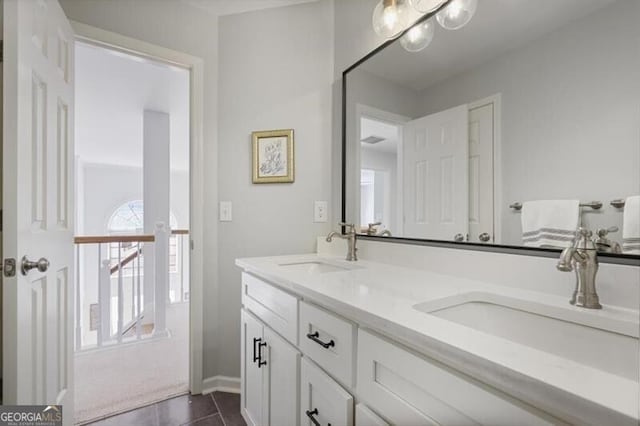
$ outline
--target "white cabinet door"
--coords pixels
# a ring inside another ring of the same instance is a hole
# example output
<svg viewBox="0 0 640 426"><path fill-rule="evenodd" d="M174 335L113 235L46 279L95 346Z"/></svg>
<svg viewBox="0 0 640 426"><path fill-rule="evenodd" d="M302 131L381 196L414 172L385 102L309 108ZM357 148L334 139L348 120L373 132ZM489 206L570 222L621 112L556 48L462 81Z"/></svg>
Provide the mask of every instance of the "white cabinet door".
<svg viewBox="0 0 640 426"><path fill-rule="evenodd" d="M303 358L301 364L301 394L300 413L302 425L315 426L319 425L348 426L353 426L353 398L339 385L325 373L307 359Z"/></svg>
<svg viewBox="0 0 640 426"><path fill-rule="evenodd" d="M267 371L262 364L264 361L261 355L265 353L264 345L260 346L263 342L263 325L254 317L246 311L242 310L242 332L241 389L241 402L242 414L249 425L260 426L267 424L266 420L268 417L268 408L265 403L267 391Z"/></svg>
<svg viewBox="0 0 640 426"><path fill-rule="evenodd" d="M547 426L563 424L548 415L487 387L472 379L461 375L434 361L427 360L372 334L359 330L358 337L358 371L357 384L358 396L375 408L393 424L410 426L415 425L473 425L510 426L514 425Z"/></svg>
<svg viewBox="0 0 640 426"><path fill-rule="evenodd" d="M74 214L73 183L73 129L74 95L73 71L74 37L70 24L58 2L54 0L27 1L4 0L4 48L3 185L4 231L2 236L3 256L17 260L17 274L3 278L3 404L63 404L64 424L71 424L73 420L73 294L72 289L74 272L73 245ZM30 261L41 259L38 270L22 261L24 255ZM21 265L32 269L21 274Z"/></svg>
<svg viewBox="0 0 640 426"><path fill-rule="evenodd" d="M278 426L297 425L299 413L299 400L300 352L250 313L243 309L242 314L241 404L243 416L249 425L257 426L268 425Z"/></svg>
<svg viewBox="0 0 640 426"><path fill-rule="evenodd" d="M266 366L262 366L268 371L268 423L273 426L294 426L298 424L299 406L299 387L300 353L292 346L268 327L264 326L264 339L267 344Z"/></svg>
<svg viewBox="0 0 640 426"><path fill-rule="evenodd" d="M382 419L364 404L361 403L356 405L355 416L355 426L389 426L387 422Z"/></svg>
<svg viewBox="0 0 640 426"><path fill-rule="evenodd" d="M445 240L453 240L456 234L466 235L468 231L468 147L468 105L463 105L411 121L404 126L403 133L404 182L405 188L404 196L405 234L416 237Z"/></svg>

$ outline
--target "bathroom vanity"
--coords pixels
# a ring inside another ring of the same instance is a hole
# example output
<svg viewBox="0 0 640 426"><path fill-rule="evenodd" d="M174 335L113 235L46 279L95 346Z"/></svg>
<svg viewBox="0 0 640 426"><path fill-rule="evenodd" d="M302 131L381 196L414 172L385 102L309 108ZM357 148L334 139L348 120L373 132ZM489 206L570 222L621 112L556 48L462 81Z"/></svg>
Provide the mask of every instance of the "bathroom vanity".
<svg viewBox="0 0 640 426"><path fill-rule="evenodd" d="M347 262L338 257L312 254L308 255L240 259L235 262L242 270L242 413L249 425L384 425L388 424L409 425L549 425L554 424L637 425L640 401L638 345L639 317L637 310L608 306L598 311L571 306L565 297L371 261Z"/></svg>

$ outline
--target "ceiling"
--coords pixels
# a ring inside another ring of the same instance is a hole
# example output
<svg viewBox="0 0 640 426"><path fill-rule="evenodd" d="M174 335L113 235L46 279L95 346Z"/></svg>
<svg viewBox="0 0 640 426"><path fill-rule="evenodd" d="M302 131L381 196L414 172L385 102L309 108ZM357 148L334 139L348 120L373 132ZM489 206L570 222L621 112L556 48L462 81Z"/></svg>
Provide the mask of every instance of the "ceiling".
<svg viewBox="0 0 640 426"><path fill-rule="evenodd" d="M361 148L384 153L396 154L398 148L399 130L397 126L395 125L372 119L363 117L361 120L361 141L369 137L375 137L383 139L375 144L361 142Z"/></svg>
<svg viewBox="0 0 640 426"><path fill-rule="evenodd" d="M188 170L189 158L189 71L116 51L78 42L75 51L75 138L76 154L83 162L141 167L143 156L143 111L150 110L165 112L170 115L171 169Z"/></svg>
<svg viewBox="0 0 640 426"><path fill-rule="evenodd" d="M479 0L476 14L470 22L460 30L450 31L436 25L435 37L430 45L422 51L414 53L407 52L397 42L377 54L363 64L360 69L414 90L422 90L445 79L471 69L509 51L522 46L551 32L571 22L582 18L614 2L616 0Z"/></svg>
<svg viewBox="0 0 640 426"><path fill-rule="evenodd" d="M253 11L272 8L296 5L297 4L313 2L318 0L181 0L185 3L189 5L205 11L213 15L220 16L229 15Z"/></svg>

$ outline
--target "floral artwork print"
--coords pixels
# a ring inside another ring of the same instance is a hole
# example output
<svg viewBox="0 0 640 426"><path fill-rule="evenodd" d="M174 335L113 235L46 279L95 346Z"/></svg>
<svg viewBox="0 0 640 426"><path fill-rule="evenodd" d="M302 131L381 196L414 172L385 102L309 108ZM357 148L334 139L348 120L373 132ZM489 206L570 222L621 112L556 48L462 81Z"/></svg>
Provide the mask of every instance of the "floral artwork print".
<svg viewBox="0 0 640 426"><path fill-rule="evenodd" d="M287 172L287 162L286 139L282 137L271 137L269 138L261 138L259 142L259 174L261 177L270 176L286 176Z"/></svg>

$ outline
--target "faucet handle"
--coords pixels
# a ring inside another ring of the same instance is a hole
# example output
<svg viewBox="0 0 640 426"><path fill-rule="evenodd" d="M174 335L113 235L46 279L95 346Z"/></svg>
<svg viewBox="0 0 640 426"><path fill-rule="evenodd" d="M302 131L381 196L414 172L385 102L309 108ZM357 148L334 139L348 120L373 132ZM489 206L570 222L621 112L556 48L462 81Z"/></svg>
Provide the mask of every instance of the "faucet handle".
<svg viewBox="0 0 640 426"><path fill-rule="evenodd" d="M611 226L611 227L604 229L606 228L601 228L596 231L596 233L598 236L598 237L602 238L606 237L609 233L614 233L619 231L619 228L616 226Z"/></svg>
<svg viewBox="0 0 640 426"><path fill-rule="evenodd" d="M374 235L378 232L377 231L376 227L382 224L382 222L378 221L379 222L372 223L368 223L367 235Z"/></svg>

